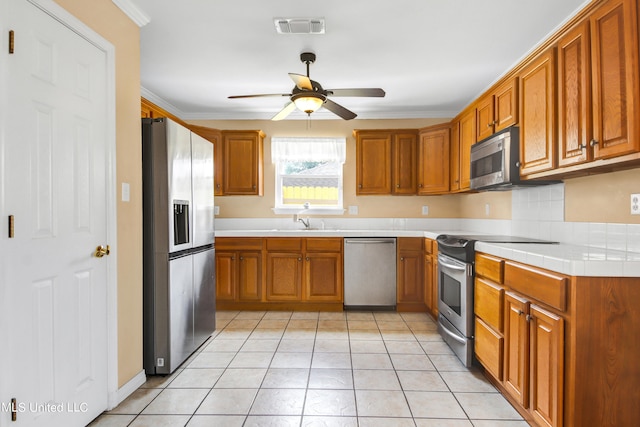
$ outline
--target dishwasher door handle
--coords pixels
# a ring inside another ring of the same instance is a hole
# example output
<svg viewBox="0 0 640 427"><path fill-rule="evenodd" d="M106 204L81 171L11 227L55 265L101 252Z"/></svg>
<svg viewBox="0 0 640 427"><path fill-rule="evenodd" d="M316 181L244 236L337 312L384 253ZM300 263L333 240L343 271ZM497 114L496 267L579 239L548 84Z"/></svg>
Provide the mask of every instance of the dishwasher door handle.
<svg viewBox="0 0 640 427"><path fill-rule="evenodd" d="M393 240L374 240L370 239L364 240L366 239L359 239L357 240L345 240L346 245L347 244L393 244L396 242Z"/></svg>

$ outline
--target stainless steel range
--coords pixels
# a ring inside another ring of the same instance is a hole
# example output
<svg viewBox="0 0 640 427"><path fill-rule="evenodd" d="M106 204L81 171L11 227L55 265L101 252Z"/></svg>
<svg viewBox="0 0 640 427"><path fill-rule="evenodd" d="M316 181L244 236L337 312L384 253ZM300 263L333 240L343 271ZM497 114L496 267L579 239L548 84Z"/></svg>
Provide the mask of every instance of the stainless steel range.
<svg viewBox="0 0 640 427"><path fill-rule="evenodd" d="M472 364L474 351L473 347L474 329L474 275L475 245L476 241L499 243L555 243L541 240L514 236L486 235L441 235L437 237L438 249L438 329L443 338L462 362L468 367Z"/></svg>

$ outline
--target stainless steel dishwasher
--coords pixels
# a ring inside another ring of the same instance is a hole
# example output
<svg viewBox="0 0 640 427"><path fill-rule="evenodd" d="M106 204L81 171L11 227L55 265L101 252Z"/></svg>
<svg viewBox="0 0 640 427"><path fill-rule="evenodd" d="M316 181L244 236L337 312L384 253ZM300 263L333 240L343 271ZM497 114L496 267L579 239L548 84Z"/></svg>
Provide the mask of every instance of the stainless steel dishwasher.
<svg viewBox="0 0 640 427"><path fill-rule="evenodd" d="M389 310L394 310L396 305L396 238L383 238L344 238L344 309Z"/></svg>

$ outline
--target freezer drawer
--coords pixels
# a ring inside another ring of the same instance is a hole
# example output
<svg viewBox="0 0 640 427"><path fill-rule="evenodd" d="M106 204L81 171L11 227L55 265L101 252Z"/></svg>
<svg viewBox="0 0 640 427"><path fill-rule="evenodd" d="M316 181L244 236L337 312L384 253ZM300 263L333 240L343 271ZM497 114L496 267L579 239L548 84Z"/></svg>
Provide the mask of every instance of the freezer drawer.
<svg viewBox="0 0 640 427"><path fill-rule="evenodd" d="M344 245L344 308L383 309L393 309L396 305L396 238L345 238Z"/></svg>

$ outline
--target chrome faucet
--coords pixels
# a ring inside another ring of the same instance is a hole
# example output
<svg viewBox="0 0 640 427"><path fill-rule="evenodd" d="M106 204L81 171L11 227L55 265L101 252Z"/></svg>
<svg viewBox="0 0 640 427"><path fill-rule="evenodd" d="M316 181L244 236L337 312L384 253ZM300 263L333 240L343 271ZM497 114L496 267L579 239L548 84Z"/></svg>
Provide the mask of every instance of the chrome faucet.
<svg viewBox="0 0 640 427"><path fill-rule="evenodd" d="M298 222L302 222L305 227L305 229L309 229L310 227L310 220L311 219L307 218L306 222L304 218L298 218Z"/></svg>

